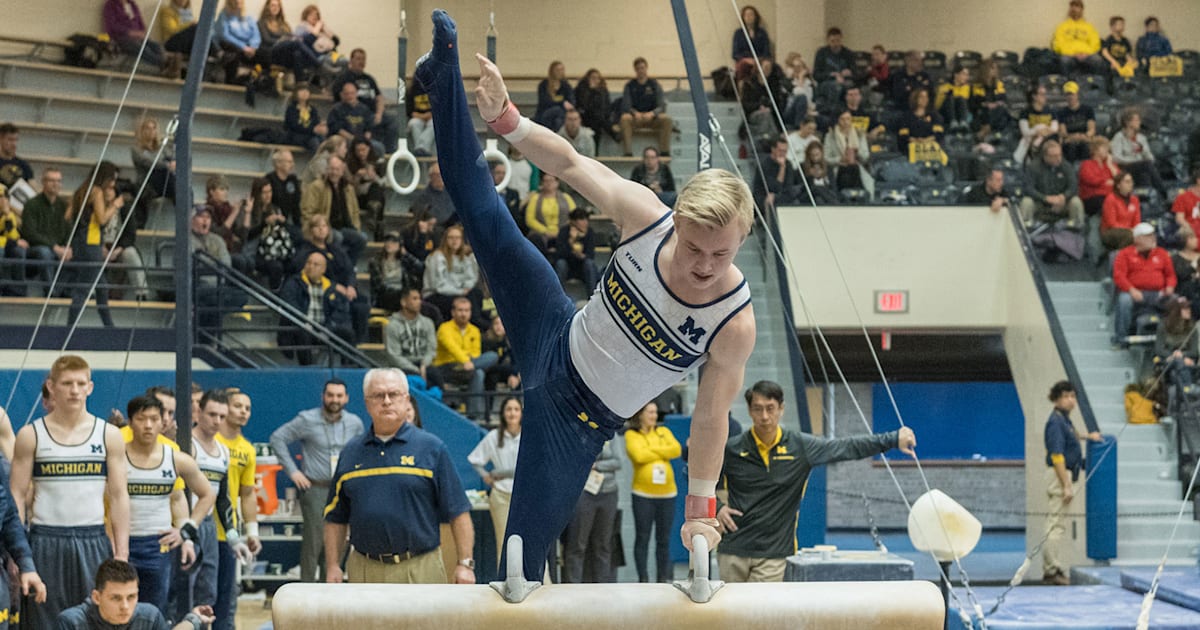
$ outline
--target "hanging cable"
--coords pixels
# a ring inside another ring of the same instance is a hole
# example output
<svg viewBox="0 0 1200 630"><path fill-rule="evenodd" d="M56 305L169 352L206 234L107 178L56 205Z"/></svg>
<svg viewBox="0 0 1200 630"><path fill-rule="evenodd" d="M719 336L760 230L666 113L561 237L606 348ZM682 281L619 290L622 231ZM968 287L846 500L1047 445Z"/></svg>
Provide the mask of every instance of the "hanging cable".
<svg viewBox="0 0 1200 630"><path fill-rule="evenodd" d="M158 0L129 74L121 97L108 132L96 162L98 164L104 160L122 112L127 102L132 85L152 32L159 12L162 8L163 0ZM27 346L24 352L4 407L10 407L43 322L55 289L61 276L66 258L60 258L50 284L46 291L46 296L42 304ZM89 198L95 184L96 172L94 168L83 199ZM83 212L78 212L69 234L76 234Z"/></svg>

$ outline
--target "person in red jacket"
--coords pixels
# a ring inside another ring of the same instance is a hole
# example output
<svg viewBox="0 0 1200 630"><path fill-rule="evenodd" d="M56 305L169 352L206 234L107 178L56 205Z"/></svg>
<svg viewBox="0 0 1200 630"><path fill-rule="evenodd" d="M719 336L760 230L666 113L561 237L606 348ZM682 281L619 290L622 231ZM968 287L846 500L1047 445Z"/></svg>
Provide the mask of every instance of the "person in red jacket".
<svg viewBox="0 0 1200 630"><path fill-rule="evenodd" d="M1080 163L1078 176L1079 182L1079 196L1084 203L1085 213L1089 216L1093 216L1101 212L1106 197L1113 192L1113 179L1119 173L1119 168L1115 163L1111 155L1110 144L1109 140L1102 136L1096 136L1089 142L1091 158Z"/></svg>
<svg viewBox="0 0 1200 630"><path fill-rule="evenodd" d="M1162 298L1173 295L1177 281L1171 257L1166 250L1157 246L1155 227L1148 223L1139 223L1131 229L1133 243L1118 252L1114 261L1113 272L1113 283L1118 292L1113 333L1113 343L1123 348L1128 347L1126 338L1136 317L1142 314L1159 310Z"/></svg>
<svg viewBox="0 0 1200 630"><path fill-rule="evenodd" d="M1191 185L1176 197L1171 209L1175 216L1176 222L1180 227L1189 226L1194 234L1200 234L1200 168L1195 168L1191 175Z"/></svg>
<svg viewBox="0 0 1200 630"><path fill-rule="evenodd" d="M1103 206L1100 233L1102 243L1110 251L1120 250L1129 246L1133 241L1132 229L1141 222L1140 200L1133 194L1134 180L1130 173L1123 171L1114 176L1113 192L1106 196Z"/></svg>

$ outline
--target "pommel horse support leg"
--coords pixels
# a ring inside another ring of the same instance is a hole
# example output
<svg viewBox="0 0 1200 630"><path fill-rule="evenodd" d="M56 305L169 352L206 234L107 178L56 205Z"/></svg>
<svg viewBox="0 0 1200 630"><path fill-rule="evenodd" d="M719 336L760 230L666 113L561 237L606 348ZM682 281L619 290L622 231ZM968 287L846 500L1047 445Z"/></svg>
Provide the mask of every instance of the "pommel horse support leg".
<svg viewBox="0 0 1200 630"><path fill-rule="evenodd" d="M944 622L944 604L936 586L928 582L791 582L725 585L708 580L707 543L693 544L695 571L690 581L674 584L590 584L544 585L525 582L521 574L519 537L508 539L510 562L516 550L518 560L506 581L485 585L288 584L278 590L271 605L275 630L309 630L315 627L352 628L356 630L430 630L471 629L483 627L568 630L626 630L648 626L663 630L796 629L845 630L942 630Z"/></svg>

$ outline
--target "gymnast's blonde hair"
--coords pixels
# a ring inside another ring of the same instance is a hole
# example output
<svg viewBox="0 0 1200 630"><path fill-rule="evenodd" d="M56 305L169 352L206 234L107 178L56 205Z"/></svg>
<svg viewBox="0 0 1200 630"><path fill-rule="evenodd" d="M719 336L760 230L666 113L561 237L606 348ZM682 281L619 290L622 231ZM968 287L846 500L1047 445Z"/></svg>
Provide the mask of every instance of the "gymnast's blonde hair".
<svg viewBox="0 0 1200 630"><path fill-rule="evenodd" d="M743 234L748 234L754 222L752 193L743 180L727 170L712 168L698 173L684 186L677 199L674 210L678 216L712 228L720 228L735 222L742 228Z"/></svg>

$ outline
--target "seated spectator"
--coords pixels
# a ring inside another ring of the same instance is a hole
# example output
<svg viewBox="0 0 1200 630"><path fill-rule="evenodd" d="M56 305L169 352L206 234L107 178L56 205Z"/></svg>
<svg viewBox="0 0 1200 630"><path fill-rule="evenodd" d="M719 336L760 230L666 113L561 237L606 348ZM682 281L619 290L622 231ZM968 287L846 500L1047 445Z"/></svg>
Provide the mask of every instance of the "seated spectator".
<svg viewBox="0 0 1200 630"><path fill-rule="evenodd" d="M211 175L206 182L206 205L212 213L212 223L211 230L225 241L226 251L230 258L229 264L241 273L249 274L254 265L243 255L241 249L243 242L238 240L234 234L232 226L240 219L244 222L249 222L250 198L242 199L236 207L229 200L229 185L224 175Z"/></svg>
<svg viewBox="0 0 1200 630"><path fill-rule="evenodd" d="M809 144L820 141L820 139L817 134L818 126L818 121L814 116L808 116L800 124L798 128L790 132L787 136L787 141L788 147L786 155L795 156L791 158L797 163L802 160Z"/></svg>
<svg viewBox="0 0 1200 630"><path fill-rule="evenodd" d="M449 194L445 189L445 185L440 172L440 166L436 160L428 166L427 183L425 187L415 195L412 201L412 207L419 208L427 208L439 226L447 226L458 222L457 213Z"/></svg>
<svg viewBox="0 0 1200 630"><path fill-rule="evenodd" d="M755 150L761 147L782 132L773 109L773 94L768 83L764 83L762 74L752 65L745 68L741 75L737 77L738 92L745 119L743 138L749 141Z"/></svg>
<svg viewBox="0 0 1200 630"><path fill-rule="evenodd" d="M934 106L951 132L964 132L971 128L971 121L970 100L972 92L972 87L970 83L970 69L960 64L956 64L953 68L949 81L938 86L936 98Z"/></svg>
<svg viewBox="0 0 1200 630"><path fill-rule="evenodd" d="M274 193L270 183L266 178L259 177L252 180L248 211L242 212L229 227L236 241L240 242L241 247L248 259L254 260L261 233L267 225L268 216L274 216L273 223L285 223L282 211L274 203Z"/></svg>
<svg viewBox="0 0 1200 630"><path fill-rule="evenodd" d="M1046 140L1040 160L1028 164L1026 170L1030 185L1027 196L1021 199L1020 208L1023 221L1027 227L1032 227L1035 220L1053 222L1066 218L1068 227L1074 229L1082 228L1084 221L1084 205L1078 194L1078 179L1074 168L1064 160L1062 146L1055 140Z"/></svg>
<svg viewBox="0 0 1200 630"><path fill-rule="evenodd" d="M1113 192L1108 195L1103 203L1100 231L1101 241L1110 252L1128 247L1134 240L1133 228L1141 223L1141 215L1140 200L1133 194L1134 182L1131 174L1126 171L1120 171L1113 178Z"/></svg>
<svg viewBox="0 0 1200 630"><path fill-rule="evenodd" d="M399 134L399 124L395 117L386 113L386 100L374 77L365 71L367 59L366 51L357 47L351 52L348 65L344 71L335 78L332 87L334 94L342 94L344 84L353 83L356 87L356 96L360 103L367 108L370 114L365 126L373 143L379 143L378 152L389 153L396 151Z"/></svg>
<svg viewBox="0 0 1200 630"><path fill-rule="evenodd" d="M321 61L314 51L303 44L293 31L285 16L281 0L267 0L264 4L258 22L259 31L262 39L261 48L265 53L263 57L267 58L272 66L279 66L291 71L297 83L308 83L310 73L320 66ZM276 91L283 93L282 75L276 75Z"/></svg>
<svg viewBox="0 0 1200 630"><path fill-rule="evenodd" d="M432 155L435 149L435 142L434 129L432 121L432 110L427 89L414 79L411 83L407 92L406 105L406 113L408 117L407 128L412 151L414 155L420 157Z"/></svg>
<svg viewBox="0 0 1200 630"><path fill-rule="evenodd" d="M981 206L987 206L994 212L998 212L1009 207L1011 192L1005 188L1005 172L1000 169L992 169L984 181L969 188L964 199L964 205Z"/></svg>
<svg viewBox="0 0 1200 630"><path fill-rule="evenodd" d="M977 80L972 90L971 109L976 128L981 138L986 138L993 133L1006 131L1011 126L1012 118L1007 108L1005 84L1000 77L999 67L994 60L989 58L980 65Z"/></svg>
<svg viewBox="0 0 1200 630"><path fill-rule="evenodd" d="M1085 212L1088 216L1094 216L1100 213L1102 209L1107 196L1113 192L1113 179L1120 171L1110 153L1110 144L1107 138L1098 136L1093 138L1089 144L1091 152L1091 158L1081 163L1079 171L1079 194L1084 204Z"/></svg>
<svg viewBox="0 0 1200 630"><path fill-rule="evenodd" d="M1120 16L1112 16L1110 20L1110 34L1102 43L1101 55L1108 63L1111 75L1127 78L1132 78L1137 70L1138 64L1137 60L1132 53L1134 49L1132 43L1124 36L1125 24L1124 18Z"/></svg>
<svg viewBox="0 0 1200 630"><path fill-rule="evenodd" d="M819 142L814 142L807 147L804 159L800 166L801 171L807 180L808 184L808 190L811 194L812 203L820 205L836 205L838 201L835 181L829 177L827 164L823 145Z"/></svg>
<svg viewBox="0 0 1200 630"><path fill-rule="evenodd" d="M390 316L384 332L385 350L389 365L401 369L407 374L417 376L423 379L431 386L440 386L440 383L431 382L437 371L429 369L432 365L437 349L437 334L434 322L421 313L421 298L420 289L414 286L408 286L398 293L398 309Z"/></svg>
<svg viewBox="0 0 1200 630"><path fill-rule="evenodd" d="M500 318L497 314L491 318L490 328L483 331L481 348L484 354L491 352L497 354L497 362L485 370L485 389L489 391L504 387L513 390L519 389L521 384L521 378L514 361L510 345L507 338L506 330Z"/></svg>
<svg viewBox="0 0 1200 630"><path fill-rule="evenodd" d="M671 134L673 127L672 118L665 113L665 102L662 88L656 80L648 76L648 63L642 56L634 59L635 78L625 84L622 103L623 111L620 118L620 126L622 138L623 155L632 157L632 136L635 129L649 128L654 130L657 136L657 149L663 153L670 153Z"/></svg>
<svg viewBox="0 0 1200 630"><path fill-rule="evenodd" d="M1180 250L1172 254L1172 261L1177 281L1176 293L1189 301L1194 310L1200 303L1200 240L1190 226L1180 226L1178 236L1183 244Z"/></svg>
<svg viewBox="0 0 1200 630"><path fill-rule="evenodd" d="M827 30L826 37L826 45L819 48L816 52L812 71L814 80L819 84L830 82L841 84L851 79L855 64L853 52L843 46L843 34L840 28L832 27Z"/></svg>
<svg viewBox="0 0 1200 630"><path fill-rule="evenodd" d="M309 85L301 82L296 84L292 97L288 103L284 118L284 143L303 147L312 152L316 152L329 131L328 126L322 122L319 111L310 103L311 89Z"/></svg>
<svg viewBox="0 0 1200 630"><path fill-rule="evenodd" d="M436 249L440 236L436 233L437 221L427 208L414 206L411 222L403 235L403 249L424 264L427 258Z"/></svg>
<svg viewBox="0 0 1200 630"><path fill-rule="evenodd" d="M1181 389L1192 384L1194 379L1194 369L1200 359L1200 335L1195 334L1196 323L1192 316L1192 308L1190 302L1181 296L1166 301L1165 315L1159 322L1156 333L1154 353L1158 368L1165 380Z"/></svg>
<svg viewBox="0 0 1200 630"><path fill-rule="evenodd" d="M575 210L577 206L572 196L560 190L558 177L543 172L538 192L531 195L525 209L525 216L527 228L527 236L542 253L552 259L556 239L560 229L566 225L569 212Z"/></svg>
<svg viewBox="0 0 1200 630"><path fill-rule="evenodd" d="M443 382L468 386L467 416L478 421L484 418L487 403L484 398L485 370L495 364L498 358L494 352L484 353L482 349L482 340L479 328L471 323L472 313L472 303L468 298L461 296L453 299L450 319L437 328L437 347L433 364Z"/></svg>
<svg viewBox="0 0 1200 630"><path fill-rule="evenodd" d="M32 267L26 269L26 277L37 277L49 289L57 260L71 260L71 250L68 245L70 236L71 226L65 219L68 203L68 198L62 195L63 175L57 167L48 167L43 171L41 193L26 202L22 214L21 233L30 246L26 255Z"/></svg>
<svg viewBox="0 0 1200 630"><path fill-rule="evenodd" d="M205 204L197 204L194 208L192 214L190 236L192 252L202 251L226 266L231 266L231 259L224 239L212 231L213 216L211 207Z"/></svg>
<svg viewBox="0 0 1200 630"><path fill-rule="evenodd" d="M420 290L424 268L423 263L404 249L399 233L390 232L383 237L383 246L378 254L369 263L372 304L389 312L398 311L407 289L414 288Z"/></svg>
<svg viewBox="0 0 1200 630"><path fill-rule="evenodd" d="M197 16L191 5L191 0L170 0L164 4L159 16L159 20L163 42L163 47L166 52L185 56L189 55L194 41L197 23Z"/></svg>
<svg viewBox="0 0 1200 630"><path fill-rule="evenodd" d="M350 305L345 296L335 290L333 282L325 276L327 260L320 252L311 252L306 258L302 270L285 281L280 292L281 299L307 316L307 321L325 327L349 344L356 343L351 325ZM314 361L312 346L320 343L307 328L292 326L281 322L283 329L278 334L278 345L285 356L294 357L300 365L311 365Z"/></svg>
<svg viewBox="0 0 1200 630"><path fill-rule="evenodd" d="M735 64L743 60L749 60L753 63L754 57L767 57L772 56L772 48L768 33L757 9L751 5L745 5L741 11L741 26L745 26L734 30L732 42L732 59Z"/></svg>
<svg viewBox="0 0 1200 630"><path fill-rule="evenodd" d="M1055 54L1060 56L1063 72L1070 75L1096 73L1102 72L1105 65L1099 54L1101 47L1100 37L1094 26L1083 18L1083 0L1071 0L1067 19L1060 23L1056 28L1053 36L1051 48Z"/></svg>
<svg viewBox="0 0 1200 630"><path fill-rule="evenodd" d="M291 265L294 258L297 241L282 210L271 201L274 187L266 179L256 198L256 203L266 203L261 224L256 235L257 245L255 249L255 269L266 278L267 286L271 291L276 292L280 289L287 269Z"/></svg>
<svg viewBox="0 0 1200 630"><path fill-rule="evenodd" d="M367 240L361 229L360 211L355 191L345 173L345 163L339 158L331 156L328 161L326 176L319 180L308 183L303 188L301 203L301 214L305 221L315 215L321 215L325 217L334 231L334 244L345 250L351 261L358 261L367 245Z"/></svg>
<svg viewBox="0 0 1200 630"><path fill-rule="evenodd" d="M0 256L5 261L0 268L0 295L23 296L27 293L25 282L25 265L26 255L29 249L29 242L22 237L18 227L20 223L20 217L10 205L7 194L7 189L0 183Z"/></svg>
<svg viewBox="0 0 1200 630"><path fill-rule="evenodd" d="M1160 312L1163 298L1172 296L1177 283L1170 255L1164 249L1157 247L1155 227L1147 223L1138 223L1132 230L1132 243L1118 251L1113 264L1113 282L1118 295L1115 309L1113 343L1124 348L1129 345L1125 338L1132 332L1132 327L1138 316L1150 312Z"/></svg>
<svg viewBox="0 0 1200 630"><path fill-rule="evenodd" d="M327 174L328 162L331 157L337 157L344 161L348 157L349 143L345 137L333 133L323 141L309 160L303 173L301 179L304 185L316 180L325 178Z"/></svg>
<svg viewBox="0 0 1200 630"><path fill-rule="evenodd" d="M827 132L824 142L826 163L834 170L834 179L837 190L856 189L864 189L872 198L874 195L874 181L867 169L867 164L870 157L870 151L867 141L867 134L858 130L854 124L850 110L843 110L838 117L836 124Z"/></svg>
<svg viewBox="0 0 1200 630"><path fill-rule="evenodd" d="M373 136L372 128L373 112L357 97L357 87L355 83L347 81L341 84L339 94L339 100L330 111L327 126L330 135L337 134L349 142L358 137L369 139L379 152L385 152L383 144Z"/></svg>
<svg viewBox="0 0 1200 630"><path fill-rule="evenodd" d="M887 51L883 45L877 44L872 47L870 53L871 57L867 75L867 85L872 91L881 95L887 92L889 85L890 87L891 68L888 62L888 56Z"/></svg>
<svg viewBox="0 0 1200 630"><path fill-rule="evenodd" d="M109 262L108 274L120 278L125 288L123 300L148 300L151 295L148 286L143 258L136 246L136 229L127 215L134 210L124 203L101 228L102 254Z"/></svg>
<svg viewBox="0 0 1200 630"><path fill-rule="evenodd" d="M1059 123L1047 106L1047 92L1045 86L1038 85L1030 90L1027 100L1028 106L1018 119L1018 124L1021 135L1021 139L1014 153L1014 160L1019 163L1024 163L1027 158L1036 158L1040 152L1046 139L1057 136L1059 132Z"/></svg>
<svg viewBox="0 0 1200 630"><path fill-rule="evenodd" d="M652 147L646 147L643 151L643 155L641 163L635 166L630 175L630 180L643 185L655 192L662 203L673 208L676 198L676 190L675 181L669 165L662 163L658 152Z"/></svg>
<svg viewBox="0 0 1200 630"><path fill-rule="evenodd" d="M245 14L244 0L225 0L224 8L219 14L214 27L213 38L218 45L225 53L224 59L225 83L237 83L240 69L244 67L251 69L257 64L268 65L269 61L260 52L262 41L256 20Z"/></svg>
<svg viewBox="0 0 1200 630"><path fill-rule="evenodd" d="M122 53L137 56L140 50L142 61L166 74L169 70L178 68L168 68L162 44L146 37L147 29L139 7L135 0L105 0L102 10L103 30ZM143 39L146 43L143 49Z"/></svg>
<svg viewBox="0 0 1200 630"><path fill-rule="evenodd" d="M271 183L273 203L281 209L288 221L288 225L293 229L294 240L298 240L297 236L300 232L300 227L302 223L300 208L302 189L299 178L294 174L294 158L290 150L278 149L272 155L273 170L265 175L266 179Z"/></svg>
<svg viewBox="0 0 1200 630"><path fill-rule="evenodd" d="M1091 107L1081 103L1078 83L1069 80L1063 87L1067 105L1055 112L1055 118L1059 124L1059 131L1063 138L1062 146L1064 157L1073 164L1086 160L1090 153L1090 141L1095 137L1096 129L1095 113Z"/></svg>
<svg viewBox="0 0 1200 630"><path fill-rule="evenodd" d="M149 178L144 199L162 197L175 203L175 152L173 142L168 142L157 162L155 160L162 142L159 132L159 124L155 118L147 116L141 119L137 127L131 154L133 164L139 181Z"/></svg>
<svg viewBox="0 0 1200 630"><path fill-rule="evenodd" d="M886 127L873 116L862 108L863 93L859 85L851 83L846 86L843 97L844 110L850 114L853 126L859 133L864 135L868 142L873 142L886 132Z"/></svg>
<svg viewBox="0 0 1200 630"><path fill-rule="evenodd" d="M609 92L605 81L598 69L590 68L575 87L576 108L580 111L583 125L592 131L598 150L600 138L606 134L616 142L617 137L612 120L612 107Z"/></svg>
<svg viewBox="0 0 1200 630"><path fill-rule="evenodd" d="M799 53L791 52L787 56L783 69L785 77L791 86L790 92L787 96L786 104L783 115L785 124L789 130L798 127L802 120L815 110L815 97L814 90L815 86L811 75L811 71Z"/></svg>
<svg viewBox="0 0 1200 630"><path fill-rule="evenodd" d="M465 240L461 225L452 225L443 231L439 248L430 254L425 260L425 270L422 284L424 298L439 309L442 314L449 313L456 298L467 297L472 306L482 304L482 293L478 286L479 282L479 271L474 255Z"/></svg>
<svg viewBox="0 0 1200 630"><path fill-rule="evenodd" d="M325 86L330 85L332 78L346 66L346 59L339 56L336 49L340 43L339 37L324 23L319 8L313 4L309 4L301 11L301 21L296 27L294 32L301 44L310 49L321 61L317 76L312 78L320 79Z"/></svg>
<svg viewBox="0 0 1200 630"><path fill-rule="evenodd" d="M21 181L32 184L34 176L32 168L27 161L17 156L19 140L19 130L13 123L0 123L0 183L10 190Z"/></svg>
<svg viewBox="0 0 1200 630"><path fill-rule="evenodd" d="M297 252L291 266L292 271L300 270L311 253L318 252L326 258L326 275L333 283L334 290L348 300L350 311L350 322L356 338L360 340L365 338L368 319L371 307L365 295L357 290L357 278L354 261L348 257L342 248L334 246L331 237L333 232L326 215L316 214L306 219L305 228L305 240L297 248Z"/></svg>
<svg viewBox="0 0 1200 630"><path fill-rule="evenodd" d="M1154 155L1147 139L1141 130L1142 119L1138 108L1130 107L1123 111L1121 117L1121 129L1111 140L1111 150L1113 158L1117 165L1132 174L1137 185L1153 187L1161 195L1166 198L1166 189L1157 169Z"/></svg>
<svg viewBox="0 0 1200 630"><path fill-rule="evenodd" d="M76 226L70 240L73 261L78 266L72 280L72 301L68 316L68 321L75 322L88 300L92 285L101 279L103 255L101 229L124 205L124 197L116 193L118 170L111 162L104 161L96 165L92 172L71 198L65 218L69 225ZM105 327L111 328L113 324L108 306L107 290L102 288L94 292L98 312ZM227 254L223 262L228 262Z"/></svg>
<svg viewBox="0 0 1200 630"><path fill-rule="evenodd" d="M537 89L537 106L533 121L552 130L557 130L562 127L567 112L575 109L575 97L574 92L565 77L565 71L563 63L559 61L554 61L549 65L547 77L539 82Z"/></svg>
<svg viewBox="0 0 1200 630"><path fill-rule="evenodd" d="M563 125L558 131L558 135L567 140L579 154L592 158L596 157L596 141L593 130L583 126L581 113L576 107L566 112Z"/></svg>
<svg viewBox="0 0 1200 630"><path fill-rule="evenodd" d="M1174 215L1176 223L1181 229L1185 226L1190 227L1193 233L1200 233L1200 168L1193 169L1189 186L1177 196L1172 205L1171 211Z"/></svg>
<svg viewBox="0 0 1200 630"><path fill-rule="evenodd" d="M1141 66L1148 70L1150 63L1153 58L1173 55L1172 45L1169 40L1161 30L1159 20L1153 16L1145 18L1144 24L1145 32L1136 42L1136 56Z"/></svg>
<svg viewBox="0 0 1200 630"><path fill-rule="evenodd" d="M381 174L386 168L386 162L375 150L371 143L362 138L353 140L347 163L348 178L355 191L361 213L369 220L371 229L377 238L381 239L383 234L383 219L386 196L385 183Z"/></svg>
<svg viewBox="0 0 1200 630"><path fill-rule="evenodd" d="M892 75L890 82L890 91L892 108L903 111L910 109L912 95L919 91L933 92L932 79L924 69L924 54L918 50L909 50L905 56L905 63L903 72Z"/></svg>
<svg viewBox="0 0 1200 630"><path fill-rule="evenodd" d="M568 223L560 229L557 238L555 267L561 282L565 284L568 279L574 278L582 281L586 290L590 291L597 286L598 272L595 262L595 231L591 230L588 211L584 208L576 208L570 212Z"/></svg>
<svg viewBox="0 0 1200 630"><path fill-rule="evenodd" d="M781 137L773 143L769 155L761 161L760 168L756 169L753 190L756 203L763 209L797 205L808 202L808 196L799 170L788 157L788 140Z"/></svg>
<svg viewBox="0 0 1200 630"><path fill-rule="evenodd" d="M524 217L524 210L521 204L519 193L508 184L500 194L508 210L516 223L523 233L527 230ZM493 182L496 186L500 186L507 174L507 167L505 163L501 162L491 162L491 171Z"/></svg>
<svg viewBox="0 0 1200 630"><path fill-rule="evenodd" d="M917 89L910 97L909 109L899 121L897 133L899 151L911 161L923 161L930 155L941 151L941 146L944 136L943 122L939 114L931 108L929 92L924 89Z"/></svg>

